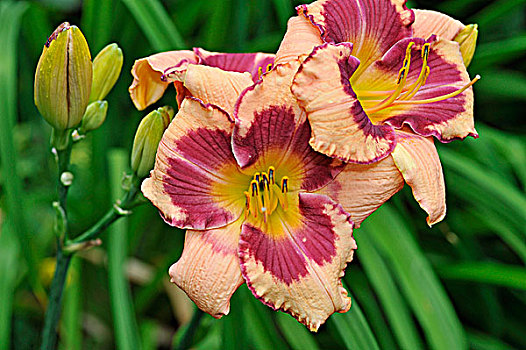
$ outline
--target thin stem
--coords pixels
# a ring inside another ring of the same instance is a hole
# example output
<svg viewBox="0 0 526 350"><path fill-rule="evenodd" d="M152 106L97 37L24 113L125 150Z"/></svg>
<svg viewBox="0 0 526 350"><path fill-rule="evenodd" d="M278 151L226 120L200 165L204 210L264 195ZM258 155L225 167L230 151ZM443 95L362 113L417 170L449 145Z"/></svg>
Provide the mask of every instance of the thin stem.
<svg viewBox="0 0 526 350"><path fill-rule="evenodd" d="M191 321L185 327L178 343L174 345L173 350L184 350L189 349L192 344L193 339L198 328L201 320L205 313L201 309L196 308L192 317Z"/></svg>
<svg viewBox="0 0 526 350"><path fill-rule="evenodd" d="M71 256L65 255L62 249L63 241L67 236L67 212L66 201L69 184L62 182L62 174L68 171L72 148L72 144L68 134L65 137L66 146L58 151L55 147L53 151L56 157L58 170L57 187L58 201L62 212L62 216L57 215L57 221L61 220L64 226L62 232L55 232L57 235L57 261L54 275L50 291L49 303L46 312L44 326L42 336L42 341L41 350L56 349L56 332L61 310L61 303L63 291Z"/></svg>
<svg viewBox="0 0 526 350"><path fill-rule="evenodd" d="M57 335L56 332L58 322L60 317L62 296L69 266L72 256L63 254L62 250L60 248L57 252L57 261L56 268L51 287L48 306L46 312L41 349L42 350L52 350L56 348Z"/></svg>
<svg viewBox="0 0 526 350"><path fill-rule="evenodd" d="M119 218L129 214L129 210L136 206L135 198L136 198L139 188L136 180L129 190L125 194L121 201L117 203L95 224L89 229L71 241L67 242L66 246L77 245L97 238L105 229Z"/></svg>

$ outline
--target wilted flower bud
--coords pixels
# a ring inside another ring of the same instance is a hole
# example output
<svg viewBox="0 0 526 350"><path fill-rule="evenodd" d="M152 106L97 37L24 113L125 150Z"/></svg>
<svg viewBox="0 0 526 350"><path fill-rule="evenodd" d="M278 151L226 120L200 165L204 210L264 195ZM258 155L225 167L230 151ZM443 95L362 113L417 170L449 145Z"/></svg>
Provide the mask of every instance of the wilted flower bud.
<svg viewBox="0 0 526 350"><path fill-rule="evenodd" d="M135 136L133 146L131 157L131 165L132 169L138 177L146 177L152 168L153 168L157 149L160 141L166 128L167 128L174 115L174 109L168 106L158 108L158 109L148 114L140 123Z"/></svg>
<svg viewBox="0 0 526 350"><path fill-rule="evenodd" d="M104 99L111 90L119 77L123 63L123 57L122 50L114 43L108 45L99 52L93 61L93 82L89 101L91 102Z"/></svg>
<svg viewBox="0 0 526 350"><path fill-rule="evenodd" d="M88 132L98 129L104 122L106 118L107 113L108 105L107 101L96 101L89 104L83 117L81 125L79 129L79 134L85 134Z"/></svg>
<svg viewBox="0 0 526 350"><path fill-rule="evenodd" d="M58 131L65 130L77 126L81 121L88 103L92 81L92 63L88 45L82 33L77 27L65 22L60 25L52 34L46 43L36 69L34 91L35 104L46 121Z"/></svg>
<svg viewBox="0 0 526 350"><path fill-rule="evenodd" d="M470 64L473 57L475 51L478 34L478 24L471 24L466 26L463 30L458 33L454 40L460 44L460 48L464 63L466 67Z"/></svg>

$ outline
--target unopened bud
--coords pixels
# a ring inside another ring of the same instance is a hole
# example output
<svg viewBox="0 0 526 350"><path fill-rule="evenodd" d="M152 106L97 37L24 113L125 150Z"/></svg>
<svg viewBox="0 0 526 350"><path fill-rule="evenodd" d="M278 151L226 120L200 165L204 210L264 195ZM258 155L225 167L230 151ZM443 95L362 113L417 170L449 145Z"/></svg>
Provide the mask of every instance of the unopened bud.
<svg viewBox="0 0 526 350"><path fill-rule="evenodd" d="M89 104L83 117L81 125L78 132L82 135L94 130L98 129L104 122L106 118L107 113L108 105L107 101L96 101Z"/></svg>
<svg viewBox="0 0 526 350"><path fill-rule="evenodd" d="M108 45L99 52L93 61L93 82L89 101L91 102L104 99L114 86L120 74L123 63L123 57L122 50L114 43Z"/></svg>
<svg viewBox="0 0 526 350"><path fill-rule="evenodd" d="M44 47L38 63L35 75L34 94L35 104L46 121L58 130L65 130L77 126L81 121L88 103L92 81L92 64L88 45L82 33L77 27L65 22L58 27L49 38Z"/></svg>
<svg viewBox="0 0 526 350"><path fill-rule="evenodd" d="M142 119L137 130L134 140L131 158L131 166L136 175L141 178L147 176L154 165L157 148L165 130L173 117L174 113L173 108L166 106L158 109L150 113Z"/></svg>
<svg viewBox="0 0 526 350"><path fill-rule="evenodd" d="M478 34L478 25L476 24L467 25L463 30L461 30L454 39L454 40L459 43L461 52L465 66L469 66L473 57L475 51Z"/></svg>

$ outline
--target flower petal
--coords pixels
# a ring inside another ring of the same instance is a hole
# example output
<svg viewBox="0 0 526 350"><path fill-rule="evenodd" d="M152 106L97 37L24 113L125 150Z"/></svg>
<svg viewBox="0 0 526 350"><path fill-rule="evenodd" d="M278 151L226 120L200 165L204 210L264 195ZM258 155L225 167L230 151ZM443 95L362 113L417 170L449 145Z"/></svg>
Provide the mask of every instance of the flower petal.
<svg viewBox="0 0 526 350"><path fill-rule="evenodd" d="M270 64L271 66L274 61L274 55L265 53L226 53L210 52L200 48L194 48L194 52L200 59L199 63L209 66L219 68L223 70L243 73L248 71L251 75L254 82L258 80L260 75L259 72L260 67L264 72Z"/></svg>
<svg viewBox="0 0 526 350"><path fill-rule="evenodd" d="M189 65L184 78L184 87L188 89L189 94L201 100L206 103L212 104L220 108L224 111L233 119L234 106L240 94L244 89L253 84L251 77L248 73L242 73L227 71L218 68L199 65Z"/></svg>
<svg viewBox="0 0 526 350"><path fill-rule="evenodd" d="M362 221L365 219L403 187L404 181L400 172L394 163L392 157L388 157L375 163L365 165L357 164L347 164L340 174L335 179L326 186L316 192L330 197L341 205L346 212L350 213L350 217L354 224L355 228L359 228Z"/></svg>
<svg viewBox="0 0 526 350"><path fill-rule="evenodd" d="M230 148L233 125L224 112L210 105L205 105L197 99L186 98L180 110L166 131L159 145L155 166L150 178L145 180L142 185L143 194L157 207L168 224L182 228L203 229L222 227L238 219L243 211L245 203L244 191L250 182L250 178L240 173Z"/></svg>
<svg viewBox="0 0 526 350"><path fill-rule="evenodd" d="M352 236L352 224L347 213L340 206L326 196L300 192L296 211L291 208L286 212L279 211L272 214L266 226L262 221L259 225L251 223L245 223L242 228L239 246L239 254L242 272L249 288L255 296L268 306L288 312L311 330L316 331L333 312L345 312L349 310L351 301L342 285L340 280L343 275L346 264L351 261L356 244Z"/></svg>
<svg viewBox="0 0 526 350"><path fill-rule="evenodd" d="M238 243L243 220L239 220L222 228L203 231L187 230L183 252L181 257L169 270L171 281L183 289L199 308L216 318L220 317L229 313L230 305L230 298L237 288L244 283L237 254Z"/></svg>
<svg viewBox="0 0 526 350"><path fill-rule="evenodd" d="M296 60L299 56L308 55L314 47L323 43L321 38L319 29L303 16L297 16L295 17L291 17L288 21L287 30L276 55L275 65L285 63L292 60Z"/></svg>
<svg viewBox="0 0 526 350"><path fill-rule="evenodd" d="M415 37L427 39L432 35L436 35L441 39L450 40L452 41L461 30L465 28L465 25L449 16L439 12L428 10L413 10L415 14L415 20L412 27L413 29L413 36Z"/></svg>
<svg viewBox="0 0 526 350"><path fill-rule="evenodd" d="M423 136L434 136L444 143L457 139L462 139L468 136L479 137L474 127L473 112L473 92L471 87L456 96L436 102L423 104L413 104L408 102L435 98L452 93L467 85L470 81L457 42L432 39L428 40L431 44L428 62L430 72L425 84L410 100L369 114L369 118L376 123L383 122L399 129L405 124L409 125L415 132ZM413 84L417 79L422 68L422 61L421 50L426 41L419 38L403 39L390 49L381 60L370 66L360 79L353 85L359 97L362 90L376 91L381 90L395 90L398 74L405 56L406 50L410 42L414 42L411 52L410 70L407 79L406 85ZM365 110L379 101L369 101L363 103Z"/></svg>
<svg viewBox="0 0 526 350"><path fill-rule="evenodd" d="M362 107L350 85L349 79L360 64L357 59L351 56L352 46L347 43L334 45L330 44L324 44L315 48L308 58L304 61L295 78L292 89L300 104L306 111L312 130L311 146L316 150L329 156L338 158L344 161L363 164L374 162L386 157L395 147L395 137L394 130L389 126L372 124Z"/></svg>
<svg viewBox="0 0 526 350"><path fill-rule="evenodd" d="M269 166L273 166L276 170L276 180L286 175L289 179L289 190L297 190L301 189L311 191L323 186L336 176L340 168L340 162L312 150L308 142L311 132L304 113L298 105L290 90L291 81L300 63L295 60L277 66L253 86L244 91L236 106L236 123L233 136L233 152L240 166L246 169L251 166L255 172L267 171Z"/></svg>
<svg viewBox="0 0 526 350"><path fill-rule="evenodd" d="M321 29L323 41L334 43L351 42L354 46L354 54L361 62L361 66L356 73L356 79L366 67L379 58L395 43L403 38L411 36L411 25L414 20L413 11L406 8L406 0L320 0L307 5L300 5L297 9L298 13L303 14Z"/></svg>
<svg viewBox="0 0 526 350"><path fill-rule="evenodd" d="M142 110L154 103L162 97L170 81L161 79L167 71L175 71L184 72L188 64L197 63L197 57L192 51L184 50L182 51L171 51L157 54L144 58L135 61L132 70L132 74L134 79L129 89L130 96L134 104L138 110Z"/></svg>
<svg viewBox="0 0 526 350"><path fill-rule="evenodd" d="M444 218L446 213L445 190L445 185L440 160L432 138L425 138L408 132L397 131L398 144L392 154L395 163L405 180L412 189L415 198L419 204L428 214L426 221L430 226L440 221Z"/></svg>

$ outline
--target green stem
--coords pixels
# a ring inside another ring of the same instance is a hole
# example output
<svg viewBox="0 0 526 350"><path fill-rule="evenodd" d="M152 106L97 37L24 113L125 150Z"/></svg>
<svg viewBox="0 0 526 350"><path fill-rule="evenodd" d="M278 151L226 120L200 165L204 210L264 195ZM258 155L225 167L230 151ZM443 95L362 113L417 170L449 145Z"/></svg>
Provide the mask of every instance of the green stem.
<svg viewBox="0 0 526 350"><path fill-rule="evenodd" d="M105 229L119 218L128 214L126 212L136 206L135 199L139 191L138 181L134 181L134 183L119 202L121 204L116 204L95 224L89 229L74 239L67 242L66 247L73 245L81 244L92 240L98 237Z"/></svg>
<svg viewBox="0 0 526 350"><path fill-rule="evenodd" d="M189 349L191 345L196 332L199 326L201 320L205 313L199 309L196 308L192 317L191 321L186 326L180 339L178 343L174 345L173 350L184 350Z"/></svg>
<svg viewBox="0 0 526 350"><path fill-rule="evenodd" d="M71 259L71 255L65 255L60 248L57 252L57 261L56 268L51 287L48 306L46 312L41 349L42 350L52 350L56 348L57 334L57 326L60 316L61 306L61 302L68 269Z"/></svg>

